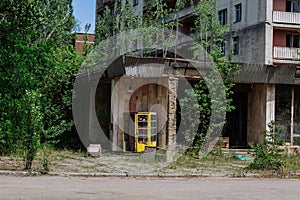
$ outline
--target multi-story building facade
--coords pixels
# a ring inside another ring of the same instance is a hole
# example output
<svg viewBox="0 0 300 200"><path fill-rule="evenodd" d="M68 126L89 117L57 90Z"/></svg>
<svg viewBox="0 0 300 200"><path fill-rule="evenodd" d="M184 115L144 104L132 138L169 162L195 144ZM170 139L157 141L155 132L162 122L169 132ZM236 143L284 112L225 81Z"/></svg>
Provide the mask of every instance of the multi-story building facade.
<svg viewBox="0 0 300 200"><path fill-rule="evenodd" d="M236 85L233 99L236 110L227 115L227 124L225 127L223 135L230 138L230 147L242 148L247 147L249 142L258 143L262 143L264 138L264 131L270 121L275 120L277 124L282 130L281 136L289 146L300 145L300 109L300 93L298 67L300 70L300 40L299 36L300 26L300 0L218 0L217 4L220 23L227 26L228 32L224 37L227 41L224 45L225 55L233 54L234 60L241 63L242 72L235 78ZM178 30L186 34L190 34L190 28L193 24L193 8L187 5L179 14L182 26ZM114 10L115 0L97 0L97 15L101 15L104 9ZM132 6L137 14L142 14L145 3L144 0L132 0ZM171 6L175 1L165 1Z"/></svg>
<svg viewBox="0 0 300 200"><path fill-rule="evenodd" d="M226 50L233 52L235 60L241 62L244 66L245 72L251 70L254 74L248 74L248 77L243 77L240 81L251 85L251 89L248 93L248 110L247 135L248 141L253 141L260 142L262 138L257 138L262 130L266 128L266 124L272 120L275 120L277 124L282 130L282 137L288 144L292 145L299 144L298 138L299 130L299 98L298 75L297 70L300 65L300 45L299 41L300 21L300 2L296 0L220 0L216 2L218 3L220 21L228 26L229 30L229 34L225 36L227 40ZM258 75L269 76L264 81Z"/></svg>

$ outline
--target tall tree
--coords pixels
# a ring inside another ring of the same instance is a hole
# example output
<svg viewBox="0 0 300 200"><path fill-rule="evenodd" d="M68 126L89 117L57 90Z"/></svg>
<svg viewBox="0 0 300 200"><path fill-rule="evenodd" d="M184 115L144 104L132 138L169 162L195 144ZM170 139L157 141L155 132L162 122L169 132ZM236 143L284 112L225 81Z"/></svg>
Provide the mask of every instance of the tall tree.
<svg viewBox="0 0 300 200"><path fill-rule="evenodd" d="M70 47L74 36L72 32L75 25L71 0L2 0L0 4L0 83L0 112L0 128L1 133L0 140L0 150L2 154L16 151L16 149L23 149L27 161L26 168L30 168L33 159L41 140L46 141L57 139L57 136L70 129L72 122L71 117L70 119L72 79L80 63L80 60L74 50Z"/></svg>
<svg viewBox="0 0 300 200"><path fill-rule="evenodd" d="M187 127L185 135L194 135L193 148L196 150L201 150L198 152L206 153L210 142L211 142L209 137L214 138L219 137L222 131L222 128L225 123L224 118L224 113L232 111L234 107L232 104L232 97L234 84L232 78L239 73L239 65L233 62L232 59L231 52L227 58L224 52L224 46L226 42L224 36L228 31L227 27L220 24L217 13L216 0L204 0L194 5L194 12L193 14L195 18L194 25L191 30L194 34L194 39L197 43L197 45L193 47L195 50L194 56L200 60L204 60L205 67L211 69L194 87L193 91L190 90L186 91L187 97L181 100L185 108L186 112L181 112L185 115L184 117L194 121L193 125L198 127L198 131L196 134L190 133L190 129L194 131L195 127ZM198 104L191 107L189 101L194 98L198 99ZM197 110L200 114L200 118L195 118L195 112L191 112L191 110ZM222 79L222 84L216 80L216 74L219 74ZM199 55L199 48L203 49ZM223 98L221 93L223 93L225 98ZM211 116L213 112L215 116Z"/></svg>

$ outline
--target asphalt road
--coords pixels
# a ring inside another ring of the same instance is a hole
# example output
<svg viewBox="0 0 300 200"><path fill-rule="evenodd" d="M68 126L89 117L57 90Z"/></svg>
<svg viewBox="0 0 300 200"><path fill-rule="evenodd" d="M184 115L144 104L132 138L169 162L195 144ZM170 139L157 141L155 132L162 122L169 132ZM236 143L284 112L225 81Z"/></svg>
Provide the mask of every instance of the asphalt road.
<svg viewBox="0 0 300 200"><path fill-rule="evenodd" d="M234 199L238 200L245 199L250 200L254 199L273 200L296 200L300 199L300 180L264 179L254 179L246 178L242 179L232 178L208 178L186 179L182 178L174 179L138 178L139 179L129 178L97 178L75 177L47 176L26 177L4 176L0 176L0 199L32 199L91 199L110 200L119 199L138 200L183 199L216 199L220 200L229 199Z"/></svg>

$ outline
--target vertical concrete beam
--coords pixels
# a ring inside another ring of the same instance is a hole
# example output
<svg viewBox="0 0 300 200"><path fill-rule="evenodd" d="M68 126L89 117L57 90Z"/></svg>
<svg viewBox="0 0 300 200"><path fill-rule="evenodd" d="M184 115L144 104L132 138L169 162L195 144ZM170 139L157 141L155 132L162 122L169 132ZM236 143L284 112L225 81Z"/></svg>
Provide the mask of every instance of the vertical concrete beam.
<svg viewBox="0 0 300 200"><path fill-rule="evenodd" d="M258 144L263 142L263 136L264 138L263 132L265 131L266 125L266 85L264 84L253 84L248 96L248 124L247 131L248 129L247 137L247 141L250 143Z"/></svg>
<svg viewBox="0 0 300 200"><path fill-rule="evenodd" d="M294 87L292 87L292 92L291 107L291 130L290 128L291 134L290 145L293 146L294 141L293 137L294 139L294 114L295 108L294 110L295 98L295 94Z"/></svg>
<svg viewBox="0 0 300 200"><path fill-rule="evenodd" d="M262 144L264 139L264 131L267 130L268 123L275 119L275 84L253 84L252 89L248 96L248 126L247 141L253 143L258 144Z"/></svg>
<svg viewBox="0 0 300 200"><path fill-rule="evenodd" d="M265 30L265 36L264 34L265 40L265 60L264 64L273 64L273 24L272 26L273 18L273 0L266 0L266 9L265 13L266 13L265 19L266 17Z"/></svg>
<svg viewBox="0 0 300 200"><path fill-rule="evenodd" d="M112 151L116 151L118 150L117 145L118 147L118 134L117 136L118 132L118 128L115 122L115 117L117 117L118 109L118 105L115 104L118 102L118 95L117 97L118 92L118 88L114 86L116 86L116 81L117 80L113 79L111 85L111 124L113 125L111 133L112 145Z"/></svg>
<svg viewBox="0 0 300 200"><path fill-rule="evenodd" d="M267 22L271 23L273 19L273 1L275 0L266 0L266 12L265 10L266 16L265 15L266 19L266 23Z"/></svg>
<svg viewBox="0 0 300 200"><path fill-rule="evenodd" d="M175 153L176 143L176 106L177 92L178 82L178 78L177 78L170 76L169 79L169 83L168 88L169 86L168 97L168 110L167 133L167 147L168 145L167 152L167 161L172 161L173 159L173 154Z"/></svg>
<svg viewBox="0 0 300 200"><path fill-rule="evenodd" d="M89 90L89 120L88 118L89 124L89 133L88 131L89 137L89 141L95 143L95 142L100 143L102 138L101 137L99 134L99 123L96 115L95 102L95 98L97 86L98 83L96 81L92 80L90 81Z"/></svg>
<svg viewBox="0 0 300 200"><path fill-rule="evenodd" d="M271 121L275 121L275 84L267 84L266 87L266 131L268 127L268 125Z"/></svg>
<svg viewBox="0 0 300 200"><path fill-rule="evenodd" d="M273 64L273 28L271 24L267 23L265 25L265 35L264 33L265 40L265 44L264 51L265 57L264 64L271 65Z"/></svg>

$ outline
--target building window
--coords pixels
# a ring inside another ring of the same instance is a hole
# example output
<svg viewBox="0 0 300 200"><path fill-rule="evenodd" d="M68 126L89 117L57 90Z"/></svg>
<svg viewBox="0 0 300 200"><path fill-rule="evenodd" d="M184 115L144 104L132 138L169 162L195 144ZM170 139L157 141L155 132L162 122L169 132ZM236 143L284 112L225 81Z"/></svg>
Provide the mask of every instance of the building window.
<svg viewBox="0 0 300 200"><path fill-rule="evenodd" d="M286 3L286 11L289 12L300 12L300 4L299 0L288 0Z"/></svg>
<svg viewBox="0 0 300 200"><path fill-rule="evenodd" d="M223 25L227 24L227 9L222 9L224 10L220 10L218 13L220 24Z"/></svg>
<svg viewBox="0 0 300 200"><path fill-rule="evenodd" d="M139 0L133 0L133 6L135 6L139 4Z"/></svg>
<svg viewBox="0 0 300 200"><path fill-rule="evenodd" d="M234 55L238 55L239 53L239 37L237 36L238 37L233 37L233 53Z"/></svg>
<svg viewBox="0 0 300 200"><path fill-rule="evenodd" d="M240 22L241 21L242 13L242 4L238 4L236 5L235 6L235 22Z"/></svg>
<svg viewBox="0 0 300 200"><path fill-rule="evenodd" d="M300 46L300 44L299 35L287 34L286 37L286 47L290 47L299 48Z"/></svg>

